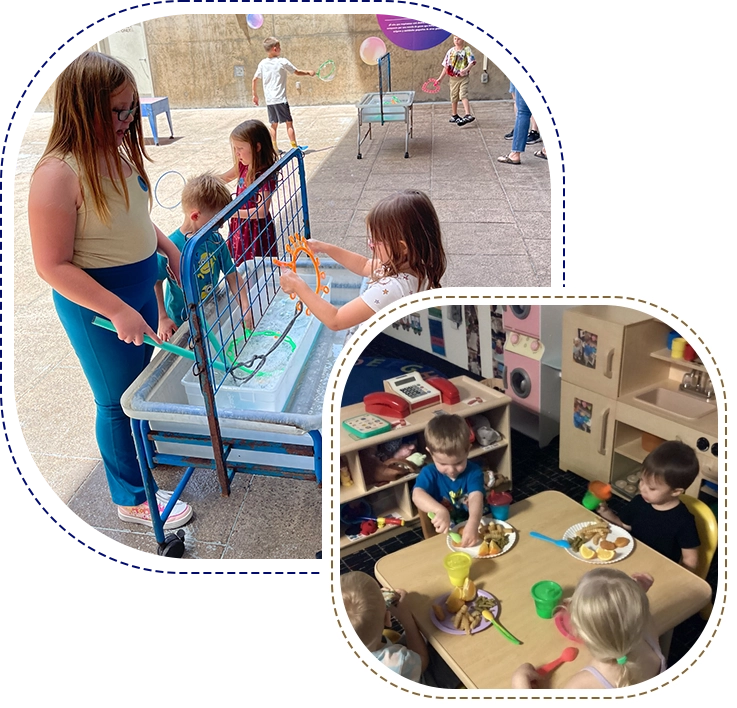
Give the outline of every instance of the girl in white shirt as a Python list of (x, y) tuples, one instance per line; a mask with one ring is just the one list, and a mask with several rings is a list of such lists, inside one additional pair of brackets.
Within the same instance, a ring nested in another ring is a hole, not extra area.
[(428, 196), (419, 190), (404, 190), (388, 196), (374, 206), (366, 218), (368, 245), (373, 254), (369, 258), (334, 245), (314, 240), (307, 241), (314, 254), (323, 253), (356, 274), (369, 277), (368, 288), (356, 298), (340, 307), (334, 306), (312, 290), (308, 284), (292, 271), (284, 269), (279, 284), (288, 295), (294, 293), (317, 318), (333, 331), (348, 329), (365, 321), (382, 308), (405, 296), (429, 289), (441, 287), (440, 281), (446, 269), (446, 260), (437, 213)]

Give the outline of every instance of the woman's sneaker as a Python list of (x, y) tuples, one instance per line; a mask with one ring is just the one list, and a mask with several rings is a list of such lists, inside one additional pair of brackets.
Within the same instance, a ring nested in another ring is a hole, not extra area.
[[(121, 520), (131, 523), (135, 523), (148, 526), (152, 528), (153, 524), (149, 506), (147, 501), (139, 505), (127, 507), (125, 506), (118, 506), (118, 515)], [(180, 527), (186, 524), (192, 518), (193, 512), (192, 507), (184, 502), (177, 500), (169, 516), (163, 526), (164, 529), (171, 529)], [(156, 492), (159, 514), (163, 512), (171, 497), (172, 493), (160, 490)]]

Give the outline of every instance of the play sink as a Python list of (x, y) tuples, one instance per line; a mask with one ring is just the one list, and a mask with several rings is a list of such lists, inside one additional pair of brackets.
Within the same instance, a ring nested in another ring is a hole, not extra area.
[(675, 391), (661, 387), (657, 387), (636, 396), (636, 400), (653, 406), (665, 411), (685, 418), (694, 419), (700, 418), (716, 410), (716, 404), (705, 400), (700, 399), (691, 394), (679, 391)]

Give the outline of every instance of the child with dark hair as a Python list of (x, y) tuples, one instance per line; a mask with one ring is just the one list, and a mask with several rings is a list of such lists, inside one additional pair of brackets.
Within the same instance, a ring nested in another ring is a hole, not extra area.
[(639, 487), (640, 492), (618, 515), (604, 504), (599, 507), (598, 513), (604, 518), (631, 531), (633, 536), (655, 550), (692, 571), (696, 568), (698, 561), (698, 548), (700, 543), (694, 517), (679, 498), (698, 476), (699, 464), (695, 453), (691, 447), (679, 441), (667, 441), (655, 448), (644, 460)]

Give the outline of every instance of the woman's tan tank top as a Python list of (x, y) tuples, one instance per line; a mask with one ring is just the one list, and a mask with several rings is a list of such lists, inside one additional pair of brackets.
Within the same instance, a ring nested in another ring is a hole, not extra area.
[[(157, 237), (149, 212), (148, 190), (145, 183), (131, 164), (132, 173), (126, 180), (129, 197), (129, 207), (126, 207), (124, 195), (117, 192), (111, 179), (106, 177), (101, 178), (103, 190), (110, 210), (110, 225), (103, 224), (92, 207), (88, 207), (84, 202), (78, 210), (72, 263), (81, 268), (101, 268), (126, 265), (144, 260), (152, 255), (157, 249)], [(69, 155), (63, 160), (79, 176), (78, 165), (73, 156)]]

